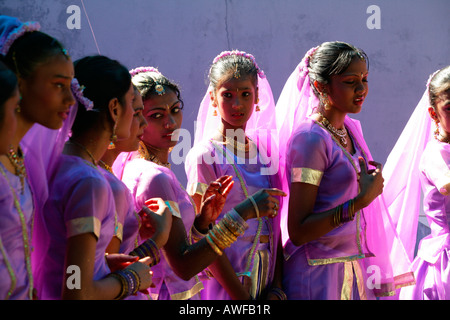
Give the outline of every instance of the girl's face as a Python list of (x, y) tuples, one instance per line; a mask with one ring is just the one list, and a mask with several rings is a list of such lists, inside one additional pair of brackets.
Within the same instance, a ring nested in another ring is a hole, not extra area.
[(257, 94), (258, 96), (257, 88), (250, 76), (242, 76), (239, 78), (232, 78), (224, 82), (217, 87), (214, 94), (211, 98), (215, 107), (216, 105), (225, 129), (237, 129), (239, 128), (244, 129), (254, 110), (254, 106), (257, 102)]
[(0, 124), (0, 154), (6, 154), (9, 150), (9, 148), (13, 140), (16, 130), (17, 123), (16, 116), (16, 112), (19, 107), (20, 96), (18, 87), (16, 88), (12, 96), (7, 100), (5, 102), (3, 106), (3, 112), (4, 114), (3, 123)]
[(165, 94), (161, 95), (154, 95), (144, 101), (144, 116), (148, 123), (147, 127), (144, 131), (144, 135), (142, 141), (147, 145), (149, 145), (159, 149), (169, 149), (175, 146), (178, 141), (178, 131), (174, 131), (182, 127), (181, 126), (183, 117), (182, 110), (182, 103), (178, 98), (176, 94), (173, 90), (166, 88)]
[(56, 54), (46, 62), (36, 67), (35, 71), (28, 78), (19, 78), (19, 88), (22, 96), (20, 117), (30, 124), (38, 123), (51, 129), (58, 129), (62, 127), (63, 121), (67, 118), (70, 107), (75, 101), (71, 91), (71, 84), (74, 74), (74, 70), (72, 61), (62, 54)]
[(130, 129), (133, 117), (134, 112), (133, 105), (133, 101), (135, 96), (134, 91), (132, 84), (131, 83), (129, 89), (123, 99), (123, 104), (121, 104), (120, 112), (117, 119), (116, 124), (116, 131), (117, 139), (120, 140), (128, 139), (130, 135)]
[(128, 139), (122, 140), (115, 143), (117, 149), (123, 152), (129, 152), (137, 150), (139, 147), (139, 142), (143, 139), (144, 130), (147, 126), (147, 122), (143, 115), (144, 107), (142, 97), (139, 92), (140, 91), (135, 90), (134, 93), (135, 95), (132, 106), (133, 106), (133, 116), (130, 131), (130, 135)]
[(440, 93), (437, 97), (435, 101), (435, 111), (430, 106), (429, 112), (433, 120), (437, 121), (439, 123), (441, 130), (440, 129), (441, 134), (446, 136), (447, 138), (450, 137), (450, 90), (447, 90)]
[(347, 69), (341, 74), (331, 76), (330, 82), (326, 85), (328, 97), (330, 102), (333, 107), (344, 113), (359, 113), (361, 109), (368, 92), (368, 72), (366, 62), (358, 57), (355, 57)]

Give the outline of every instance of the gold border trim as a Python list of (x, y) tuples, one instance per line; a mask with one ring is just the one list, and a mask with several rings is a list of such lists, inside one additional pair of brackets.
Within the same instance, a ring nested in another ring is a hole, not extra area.
[(311, 184), (317, 186), (319, 186), (322, 178), (324, 174), (322, 171), (314, 169), (302, 167), (291, 168), (291, 182), (299, 182)]
[(99, 219), (95, 217), (91, 216), (92, 217), (85, 217), (77, 218), (70, 220), (66, 223), (68, 238), (74, 236), (86, 233), (93, 233), (98, 239), (100, 235), (101, 223)]
[(195, 276), (196, 282), (196, 284), (190, 289), (183, 292), (177, 293), (170, 295), (171, 299), (174, 300), (185, 300), (189, 299), (193, 296), (200, 292), (200, 291), (204, 289), (203, 283), (199, 281), (198, 276)]
[(168, 200), (164, 201), (167, 206), (168, 206), (170, 211), (171, 211), (172, 215), (176, 217), (181, 219), (181, 215), (178, 203), (173, 201)]

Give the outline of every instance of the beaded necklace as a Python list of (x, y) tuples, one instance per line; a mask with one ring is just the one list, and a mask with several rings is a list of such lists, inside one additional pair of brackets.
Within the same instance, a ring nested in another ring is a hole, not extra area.
[(339, 139), (339, 143), (345, 148), (347, 147), (347, 139), (346, 139), (348, 134), (346, 128), (340, 129), (335, 128), (329, 121), (322, 113), (318, 112), (317, 114), (319, 115), (319, 119), (318, 121), (322, 123), (325, 128), (332, 133), (335, 137)]
[(7, 156), (9, 160), (14, 167), (15, 171), (15, 175), (19, 177), (20, 179), (22, 189), (21, 190), (22, 194), (24, 191), (24, 182), (26, 175), (26, 170), (24, 162), (24, 155), (20, 145), (19, 145), (17, 153), (15, 152), (13, 147), (11, 145), (7, 155)]
[[(33, 299), (33, 287), (34, 285), (31, 265), (30, 234), (29, 236), (28, 232), (24, 214), (19, 201), (17, 195), (8, 178), (4, 170), (0, 165), (0, 171), (8, 183), (9, 187), (14, 198), (14, 204), (19, 215), (20, 220), (22, 229), (22, 235), (24, 246), (25, 260), (27, 272), (29, 280), (29, 300)], [(9, 291), (8, 292), (8, 297), (11, 295), (15, 287), (17, 281), (12, 269), (8, 268), (12, 283)], [(2, 246), (2, 252), (3, 250), (3, 244)]]

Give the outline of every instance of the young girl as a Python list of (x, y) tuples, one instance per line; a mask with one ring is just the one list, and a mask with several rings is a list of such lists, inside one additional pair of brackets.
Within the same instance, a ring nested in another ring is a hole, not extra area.
[[(264, 190), (273, 197), (285, 195), (281, 191), (273, 188), (278, 186), (278, 162), (274, 161), (276, 156), (275, 139), (267, 141), (275, 132), (275, 107), (269, 84), (263, 72), (259, 69), (253, 56), (241, 51), (226, 51), (217, 56), (214, 60), (209, 73), (210, 84), (206, 95), (200, 107), (196, 130), (196, 140), (186, 159), (186, 170), (188, 178), (188, 190), (199, 208), (201, 199), (209, 182), (223, 175), (233, 176), (234, 185), (226, 201), (223, 212), (218, 218), (222, 218), (225, 212), (259, 190)], [(276, 293), (281, 298), (285, 297), (281, 287), (281, 277), (275, 277), (280, 269), (276, 269), (279, 238), (279, 220), (266, 217), (247, 221), (249, 228), (235, 243), (224, 251), (229, 261), (219, 261), (208, 268), (214, 276), (204, 282), (205, 290), (202, 295), (204, 299), (215, 299), (224, 300), (237, 297), (246, 298), (265, 299), (269, 293)], [(199, 231), (207, 230), (210, 223), (215, 223), (214, 218), (204, 221), (197, 219), (194, 227)], [(232, 293), (227, 289), (227, 283), (236, 282), (236, 275), (243, 294)], [(271, 216), (277, 216), (278, 203), (271, 208)]]
[[(41, 234), (43, 244), (38, 253), (43, 256), (44, 263), (38, 266), (36, 277), (36, 285), (42, 299), (122, 299), (150, 286), (151, 278), (148, 261), (136, 262), (121, 270), (113, 271), (121, 267), (116, 265), (108, 265), (105, 259), (105, 251), (113, 236), (117, 218), (114, 199), (110, 186), (97, 164), (107, 148), (119, 139), (128, 138), (133, 114), (132, 103), (134, 95), (128, 70), (119, 63), (104, 56), (90, 56), (74, 62), (76, 78), (85, 89), (76, 91), (79, 107), (72, 128), (72, 133), (56, 165), (55, 171), (50, 181), (49, 198), (44, 207), (43, 228)], [(74, 272), (75, 280), (70, 276)]]
[[(20, 243), (21, 238), (17, 238), (11, 233), (12, 229), (20, 236), (16, 229), (11, 227), (15, 225), (16, 218), (18, 215), (14, 200), (15, 192), (13, 188), (9, 183), (7, 172), (2, 164), (0, 164), (0, 210), (1, 214), (0, 225), (0, 295), (1, 299), (27, 299), (28, 276), (23, 267), (25, 263), (23, 256), (23, 246), (18, 248), (16, 243)], [(14, 136), (17, 124), (16, 113), (19, 108), (19, 93), (16, 75), (2, 62), (0, 62), (0, 154), (3, 155), (7, 154)]]
[[(50, 36), (39, 31), (40, 25), (35, 22), (22, 23), (16, 18), (5, 16), (0, 16), (0, 51), (5, 57), (5, 62), (12, 71), (16, 74), (21, 97), (20, 104), (17, 114), (17, 129), (14, 136), (9, 145), (7, 154), (0, 156), (1, 165), (16, 200), (14, 206), (15, 216), (13, 220), (4, 221), (2, 233), (6, 246), (14, 245), (18, 259), (22, 263), (16, 271), (17, 279), (16, 287), (19, 292), (17, 298), (24, 299), (33, 299), (33, 281), (31, 255), (31, 249), (35, 244), (31, 237), (37, 233), (32, 231), (34, 222), (34, 216), (42, 206), (47, 194), (47, 185), (46, 172), (41, 151), (37, 145), (31, 141), (35, 135), (29, 135), (35, 127), (55, 129), (61, 128), (69, 110), (74, 101), (71, 91), (71, 83), (73, 76), (73, 64), (66, 51), (59, 42)], [(55, 140), (47, 140), (44, 151), (49, 154)]]
[[(167, 207), (161, 199), (152, 199), (145, 202), (153, 211), (160, 211), (156, 214), (148, 209), (145, 213), (142, 209), (138, 214), (135, 210), (134, 201), (132, 196), (125, 184), (119, 179), (122, 177), (116, 177), (112, 169), (113, 164), (117, 157), (122, 152), (131, 152), (136, 151), (139, 147), (139, 143), (144, 131), (147, 126), (147, 122), (142, 113), (144, 108), (142, 98), (138, 90), (134, 86), (134, 91), (133, 108), (134, 112), (130, 132), (130, 136), (128, 139), (118, 140), (115, 144), (115, 148), (109, 148), (105, 153), (99, 163), (100, 166), (106, 170), (105, 174), (112, 187), (115, 200), (118, 219), (123, 227), (117, 229), (121, 231), (116, 233), (106, 251), (109, 253), (121, 253), (128, 254), (147, 243), (150, 248), (154, 248), (157, 251), (165, 245), (170, 231), (171, 219), (171, 214), (169, 210), (165, 210)], [(156, 265), (159, 261), (159, 253), (150, 249), (152, 261), (149, 265)], [(139, 295), (130, 297), (127, 299), (147, 299), (146, 295), (137, 294)]]
[[(412, 263), (412, 267), (416, 280), (416, 286), (402, 288), (400, 292), (400, 299), (415, 300), (446, 300), (450, 299), (448, 280), (449, 223), (447, 216), (450, 208), (448, 195), (450, 190), (449, 168), (450, 158), (449, 140), (450, 134), (449, 110), (450, 104), (450, 65), (435, 72), (428, 80), (427, 88), (390, 155), (386, 165), (392, 172), (392, 177), (388, 180), (387, 188), (393, 192), (388, 204), (397, 209), (398, 213), (392, 217), (409, 251), (407, 252), (413, 257), (416, 240), (417, 224), (420, 212), (421, 186), (423, 193), (423, 208), (432, 232), (420, 241), (417, 255)], [(398, 198), (403, 200), (403, 206), (391, 200)], [(397, 193), (401, 189), (405, 190), (401, 193)]]
[[(200, 299), (198, 294), (203, 287), (197, 275), (221, 255), (225, 247), (229, 246), (246, 228), (245, 220), (255, 216), (255, 209), (250, 201), (243, 202), (230, 211), (220, 225), (214, 227), (196, 243), (192, 243), (192, 226), (197, 214), (195, 205), (171, 170), (168, 162), (169, 152), (177, 143), (177, 129), (181, 128), (183, 104), (178, 87), (153, 67), (141, 67), (132, 71), (134, 85), (140, 90), (144, 103), (144, 115), (149, 123), (144, 132), (138, 152), (126, 154), (116, 160), (119, 167), (116, 172), (122, 179), (132, 193), (137, 207), (141, 207), (148, 198), (161, 197), (171, 209), (173, 217), (169, 239), (163, 249), (164, 254), (161, 258), (161, 262), (153, 268), (155, 288), (151, 288), (152, 298), (161, 300)], [(221, 210), (232, 184), (229, 177), (224, 176), (212, 181), (207, 188), (206, 196), (198, 213), (198, 217), (211, 216), (216, 217)], [(272, 204), (274, 200), (263, 193), (254, 196), (255, 203), (262, 216), (267, 214), (266, 206)], [(232, 229), (232, 234), (226, 231)]]
[[(284, 264), (283, 282), (289, 299), (372, 299), (378, 296), (393, 295), (399, 281), (402, 285), (405, 281), (394, 276), (407, 274), (407, 259), (400, 254), (395, 257), (396, 266), (405, 268), (399, 274), (392, 270), (393, 263), (389, 259), (391, 246), (395, 244), (392, 234), (386, 231), (389, 227), (389, 219), (378, 197), (383, 192), (383, 180), (380, 164), (374, 162), (364, 141), (359, 123), (346, 115), (360, 112), (368, 91), (368, 59), (363, 51), (343, 42), (326, 42), (308, 52), (285, 86), (277, 104), (277, 114), (282, 162), (285, 168), (284, 184), (289, 193), (289, 209), (282, 212), (282, 233), (286, 260)], [(376, 270), (376, 277), (368, 278)]]

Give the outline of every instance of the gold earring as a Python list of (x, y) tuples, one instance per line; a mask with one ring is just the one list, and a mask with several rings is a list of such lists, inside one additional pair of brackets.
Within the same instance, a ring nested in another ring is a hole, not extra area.
[(259, 104), (259, 98), (257, 98), (256, 105), (257, 103), (255, 110), (257, 112), (261, 111), (260, 110), (260, 108), (258, 104)]
[(115, 122), (113, 128), (113, 132), (110, 138), (110, 144), (108, 145), (108, 149), (111, 150), (116, 148), (114, 147), (116, 147), (114, 143), (117, 141), (116, 129), (117, 127), (117, 122)]
[(330, 110), (331, 106), (330, 102), (328, 98), (328, 95), (325, 93), (324, 93), (320, 96), (322, 96), (322, 103), (324, 107), (325, 110)]

